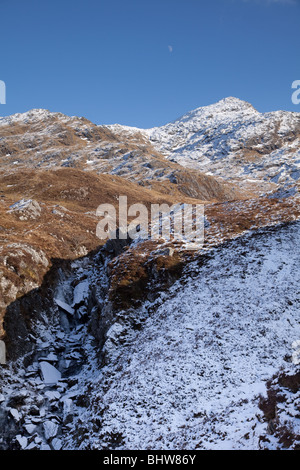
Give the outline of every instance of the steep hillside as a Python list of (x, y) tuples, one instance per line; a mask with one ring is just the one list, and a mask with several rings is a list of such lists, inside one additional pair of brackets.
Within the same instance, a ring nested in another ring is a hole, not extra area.
[[(261, 114), (249, 104), (235, 98), (227, 98), (213, 105), (197, 109), (162, 127), (144, 130), (120, 125), (98, 126), (85, 119), (42, 110), (35, 110), (0, 119), (0, 449), (221, 449), (268, 449), (299, 448), (299, 291), (298, 249), (300, 208), (299, 184), (300, 168), (300, 114), (281, 111)], [(129, 205), (142, 202), (149, 210), (152, 204), (190, 203), (204, 205), (204, 240), (197, 250), (191, 248), (188, 240), (176, 241), (162, 237), (154, 241), (141, 229), (138, 240), (100, 240), (96, 235), (98, 205), (105, 203), (118, 208), (119, 196), (127, 196)]]
[[(166, 292), (158, 296), (155, 301), (146, 301), (139, 309), (122, 312), (108, 332), (104, 348), (109, 359), (97, 380), (91, 385), (88, 369), (83, 378), (90, 395), (90, 406), (76, 418), (66, 441), (68, 447), (100, 449), (215, 449), (265, 449), (300, 448), (299, 398), (299, 380), (293, 376), (300, 368), (290, 362), (294, 351), (292, 344), (299, 340), (299, 252), (297, 245), (299, 234), (299, 223), (245, 237), (209, 253), (206, 257), (199, 256), (192, 264), (188, 264), (180, 279)], [(280, 373), (279, 384), (287, 389), (276, 392), (282, 399), (273, 401), (273, 416), (262, 413), (264, 403), (270, 400), (271, 391), (267, 394), (272, 377)], [(128, 316), (135, 318), (136, 323), (142, 322), (142, 329), (135, 331), (128, 328)], [(95, 431), (87, 433), (83, 431), (95, 427)], [(289, 439), (283, 439), (288, 430)], [(78, 425), (82, 434), (77, 433)]]
[[(299, 406), (299, 260), (299, 222), (257, 231), (186, 260), (179, 272), (169, 268), (158, 271), (154, 261), (146, 285), (146, 296), (144, 301), (120, 307), (113, 305), (109, 295), (111, 285), (110, 274), (111, 266), (118, 258), (105, 257), (105, 250), (72, 263), (52, 282), (52, 293), (44, 297), (48, 281), (42, 289), (32, 292), (9, 308), (6, 326), (13, 329), (13, 322), (34, 306), (34, 315), (27, 325), (32, 349), (25, 362), (14, 362), (3, 370), (0, 379), (0, 449), (57, 450), (63, 449), (112, 450), (144, 449), (149, 450), (208, 450), (215, 449), (250, 450), (300, 449)], [(168, 287), (163, 285), (169, 271)], [(155, 246), (151, 255), (155, 258)]]
[(150, 203), (166, 203), (171, 205), (175, 202), (190, 202), (195, 200), (182, 195), (178, 198), (147, 189), (117, 176), (102, 175), (71, 168), (59, 168), (55, 170), (33, 170), (23, 169), (22, 171), (0, 172), (0, 212), (1, 216), (0, 229), (0, 336), (3, 335), (2, 322), (6, 306), (20, 296), (41, 285), (44, 276), (52, 266), (52, 259), (74, 259), (85, 255), (105, 242), (96, 237), (96, 228), (99, 220), (96, 216), (97, 207), (104, 202), (117, 207), (119, 194), (127, 196), (129, 205), (136, 203), (142, 203), (149, 207)]
[(118, 195), (127, 195), (129, 204), (141, 202), (146, 204), (164, 202), (171, 204), (178, 202), (210, 203), (254, 197), (254, 190), (242, 191), (235, 185), (169, 161), (154, 148), (148, 138), (136, 129), (124, 132), (122, 126), (118, 126), (112, 131), (106, 126), (97, 126), (83, 118), (71, 117), (45, 110), (33, 110), (28, 112), (0, 119), (0, 182), (1, 240), (0, 269), (1, 273), (0, 288), (0, 331), (2, 337), (3, 331), (1, 325), (6, 306), (16, 298), (39, 286), (50, 267), (52, 258), (68, 259), (84, 255), (101, 244), (96, 235), (97, 219), (94, 212), (101, 203), (110, 203), (118, 205)]
[[(154, 148), (149, 139), (137, 131), (124, 133), (119, 125), (112, 131), (106, 126), (97, 126), (83, 118), (69, 117), (59, 113), (52, 113), (46, 110), (33, 110), (27, 113), (14, 115), (0, 120), (0, 147), (1, 169), (9, 173), (13, 171), (21, 171), (25, 168), (41, 169), (74, 168), (99, 174), (110, 174), (123, 177), (133, 182), (156, 189), (161, 192), (173, 194), (177, 196), (181, 194), (205, 200), (224, 200), (233, 199), (245, 196), (232, 184), (219, 181), (215, 178), (196, 171), (191, 171), (167, 160)], [(185, 184), (188, 177), (190, 184)]]

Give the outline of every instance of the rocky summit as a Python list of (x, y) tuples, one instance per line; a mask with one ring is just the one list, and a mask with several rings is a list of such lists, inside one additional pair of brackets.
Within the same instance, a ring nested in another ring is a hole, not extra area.
[[(299, 400), (300, 396), (299, 259), (300, 208), (299, 201), (300, 167), (300, 113), (279, 111), (261, 114), (249, 103), (230, 97), (209, 106), (198, 108), (161, 127), (142, 129), (119, 125), (96, 125), (84, 118), (38, 109), (0, 119), (0, 450), (7, 450), (184, 450), (238, 449), (243, 450), (300, 449)], [(200, 205), (204, 212), (204, 241), (196, 250), (183, 240), (178, 241), (161, 236), (153, 240), (141, 231), (137, 239), (126, 236), (111, 240), (100, 240), (97, 234), (100, 204), (108, 204), (117, 211), (121, 195), (127, 197), (128, 205), (143, 204), (149, 211), (153, 204), (173, 206), (177, 204)]]

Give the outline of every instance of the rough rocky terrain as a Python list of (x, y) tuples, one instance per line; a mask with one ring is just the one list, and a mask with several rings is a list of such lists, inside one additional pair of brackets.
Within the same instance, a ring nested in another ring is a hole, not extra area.
[[(208, 107), (200, 108), (161, 128), (144, 130), (122, 126), (97, 126), (85, 119), (39, 110), (0, 119), (0, 342), (0, 449), (222, 449), (299, 449), (299, 259), (297, 247), (299, 236), (299, 113), (278, 112), (261, 114), (249, 104), (231, 97)], [(102, 202), (117, 206), (119, 195), (127, 195), (129, 204), (174, 203), (205, 204), (205, 242), (200, 251), (188, 251), (186, 244), (142, 238), (105, 243), (96, 237), (96, 209)]]

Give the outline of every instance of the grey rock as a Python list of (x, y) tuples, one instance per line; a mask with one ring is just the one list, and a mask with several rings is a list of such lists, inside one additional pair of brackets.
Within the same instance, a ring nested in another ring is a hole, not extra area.
[(57, 423), (53, 421), (49, 420), (47, 420), (43, 423), (43, 427), (46, 440), (50, 440), (56, 436), (58, 432), (59, 427)]

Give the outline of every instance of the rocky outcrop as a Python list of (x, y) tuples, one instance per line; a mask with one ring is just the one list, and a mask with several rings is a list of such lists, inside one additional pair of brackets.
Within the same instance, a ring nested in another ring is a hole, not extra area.
[(41, 207), (37, 201), (29, 199), (30, 200), (21, 199), (23, 200), (18, 201), (12, 205), (11, 204), (9, 213), (10, 212), (14, 214), (21, 220), (35, 220), (40, 218), (41, 214)]
[[(88, 334), (89, 311), (92, 299), (89, 283), (84, 283), (85, 273), (92, 260), (88, 257), (75, 262), (65, 261), (57, 262), (47, 275), (41, 287), (19, 299), (9, 306), (5, 319), (6, 341), (8, 361), (7, 365), (1, 367), (0, 390), (0, 449), (5, 450), (21, 449), (32, 450), (61, 450), (63, 436), (74, 417), (73, 410), (77, 402), (82, 405), (85, 399), (78, 394), (72, 395), (71, 388), (77, 381), (76, 377), (86, 362), (88, 351), (86, 341)], [(63, 308), (72, 304), (74, 308)], [(84, 284), (85, 288), (77, 288)]]

